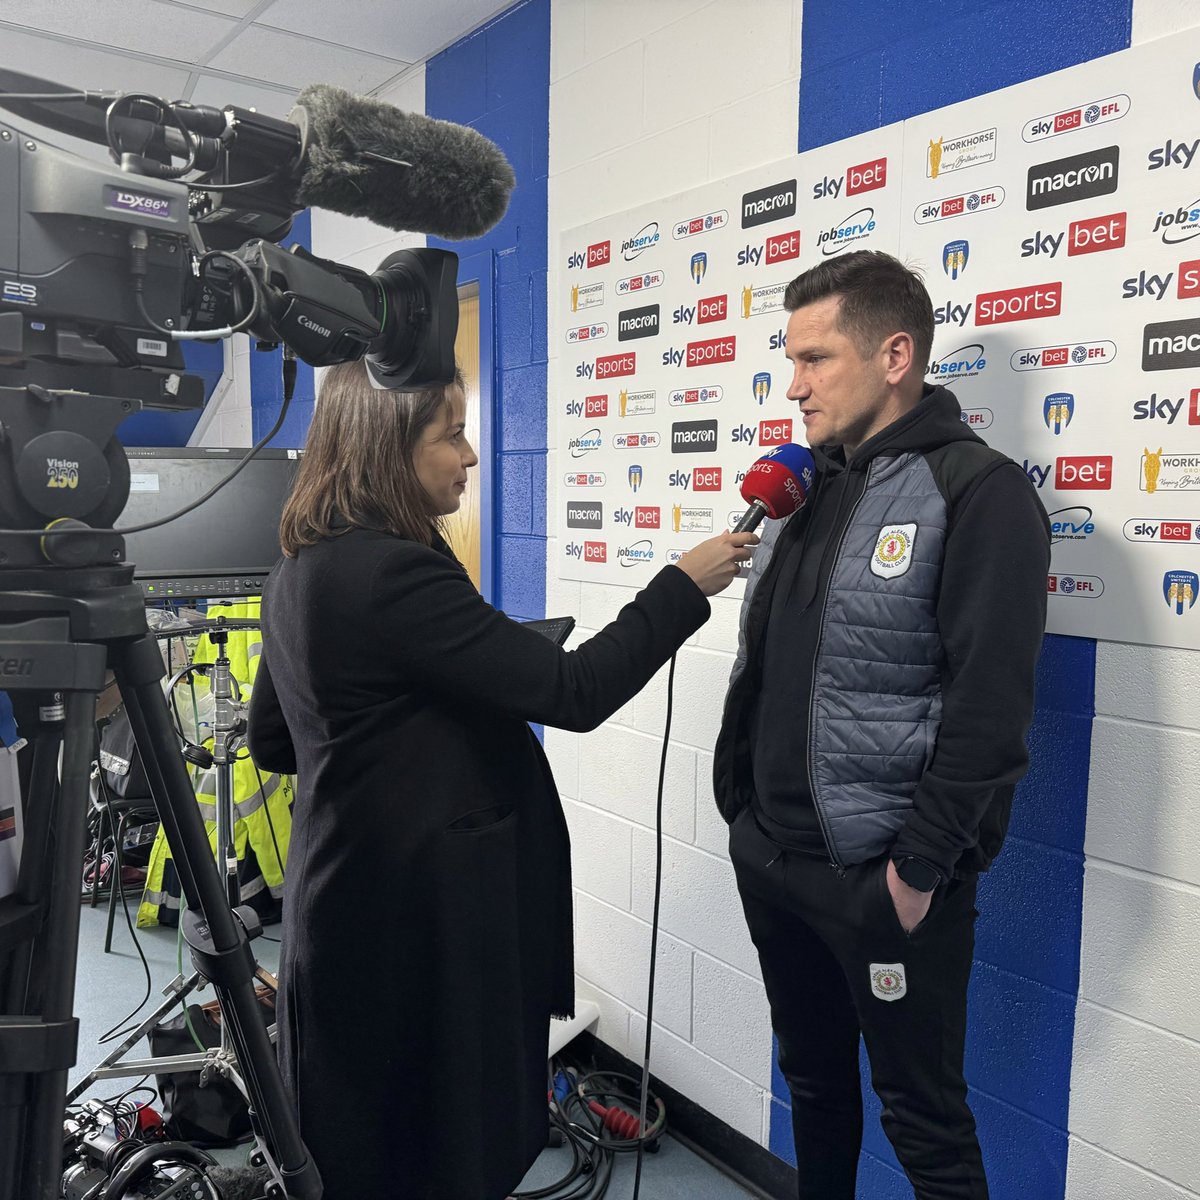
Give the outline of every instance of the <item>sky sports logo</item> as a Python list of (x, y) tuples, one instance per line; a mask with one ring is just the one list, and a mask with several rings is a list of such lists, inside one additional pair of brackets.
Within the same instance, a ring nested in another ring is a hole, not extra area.
[(688, 343), (686, 347), (686, 367), (692, 367), (731, 362), (736, 358), (736, 336), (728, 336), (720, 338)]
[(671, 429), (671, 453), (692, 453), (711, 452), (717, 450), (718, 426), (716, 419), (690, 422), (673, 422)]
[(1114, 342), (1105, 340), (1091, 342), (1052, 346), (1020, 348), (1010, 356), (1010, 368), (1016, 371), (1026, 371), (1108, 364), (1116, 358), (1117, 348)]
[[(656, 336), (659, 332), (659, 304), (655, 304), (623, 311), (618, 314), (618, 340), (626, 340)], [(597, 378), (601, 377), (597, 371)]]
[(620, 354), (598, 357), (595, 361), (595, 378), (598, 380), (635, 374), (636, 368), (636, 353), (631, 351)]
[(792, 179), (770, 185), (761, 189), (743, 194), (741, 202), (741, 228), (751, 227), (796, 215), (796, 180)]
[(981, 326), (1032, 319), (1055, 317), (1061, 314), (1061, 282), (1049, 283), (980, 294), (976, 298), (975, 325)]
[(1152, 371), (1186, 369), (1200, 366), (1200, 319), (1188, 319), (1149, 324), (1144, 327), (1142, 357), (1142, 371)]
[(1119, 146), (1113, 146), (1030, 166), (1027, 175), (1026, 209), (1031, 211), (1111, 194), (1117, 190), (1119, 179)]

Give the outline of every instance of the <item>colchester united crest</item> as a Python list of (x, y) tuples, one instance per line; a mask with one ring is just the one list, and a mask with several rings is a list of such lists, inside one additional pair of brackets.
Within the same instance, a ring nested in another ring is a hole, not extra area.
[(1062, 392), (1050, 394), (1044, 398), (1043, 413), (1045, 424), (1055, 435), (1060, 435), (1069, 424), (1074, 414), (1075, 400), (1073, 394)]
[(943, 249), (942, 258), (944, 271), (952, 280), (956, 280), (967, 265), (969, 254), (969, 244), (967, 240), (960, 239), (946, 243)]
[(1194, 65), (1192, 85), (1194, 93), (1199, 100), (1200, 98), (1200, 62)]
[(690, 263), (692, 276), (696, 285), (700, 284), (704, 277), (707, 267), (707, 252), (698, 252), (692, 255)]
[(752, 378), (752, 389), (754, 397), (759, 405), (763, 405), (769, 396), (771, 385), (771, 376), (769, 372), (756, 372)]
[(1165, 601), (1176, 615), (1181, 616), (1195, 604), (1200, 585), (1200, 577), (1195, 572), (1183, 571), (1169, 571), (1164, 574), (1163, 587)]

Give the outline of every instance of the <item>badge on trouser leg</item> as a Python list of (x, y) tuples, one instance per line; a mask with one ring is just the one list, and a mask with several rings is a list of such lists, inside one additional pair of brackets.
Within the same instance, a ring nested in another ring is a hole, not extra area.
[(905, 996), (907, 989), (904, 965), (900, 963), (869, 963), (869, 970), (871, 981), (871, 989), (874, 995), (881, 1000), (892, 1001), (898, 1000)]

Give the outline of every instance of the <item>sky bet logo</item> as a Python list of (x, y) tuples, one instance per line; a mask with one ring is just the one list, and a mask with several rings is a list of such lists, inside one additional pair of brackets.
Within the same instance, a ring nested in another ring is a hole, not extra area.
[(827, 176), (813, 186), (813, 200), (840, 196), (844, 182), (847, 197), (884, 187), (887, 182), (887, 158), (885, 157), (848, 168), (844, 178)]
[(975, 325), (981, 326), (1032, 319), (1055, 317), (1061, 314), (1061, 281), (976, 295)]
[[(656, 336), (659, 331), (659, 304), (655, 304), (623, 311), (618, 314), (618, 341)], [(601, 377), (597, 371), (597, 378)]]
[(605, 563), (607, 559), (607, 542), (589, 542), (581, 543), (569, 542), (566, 546), (565, 552), (568, 559), (578, 559), (584, 562), (595, 563)]
[(668, 481), (669, 487), (686, 489), (690, 487), (692, 491), (719, 492), (722, 486), (722, 467), (698, 467), (691, 471), (673, 471), (669, 477)]
[(728, 294), (722, 294), (699, 300), (696, 305), (682, 305), (675, 309), (672, 318), (674, 324), (686, 323), (690, 325), (694, 319), (698, 325), (728, 319)]
[(1188, 143), (1178, 142), (1168, 139), (1164, 147), (1152, 149), (1148, 155), (1148, 171), (1177, 166), (1186, 169), (1190, 168), (1200, 144), (1200, 139)]
[[(716, 210), (709, 213), (687, 219), (676, 224), (673, 229), (673, 239), (681, 240), (717, 229), (724, 228), (728, 223), (729, 219), (728, 210)], [(693, 258), (693, 270), (695, 270), (695, 258)]]
[(590, 420), (608, 415), (608, 399), (607, 394), (587, 396), (583, 401), (567, 401), (564, 409), (566, 417), (580, 417)]
[(1095, 125), (1107, 123), (1122, 118), (1131, 109), (1128, 95), (1120, 94), (1098, 100), (1086, 102), (1078, 107), (1062, 110), (1058, 113), (1036, 118), (1026, 123), (1022, 131), (1022, 139), (1027, 142), (1035, 142)]
[(574, 252), (568, 257), (568, 269), (589, 268), (606, 265), (611, 261), (611, 244), (609, 240), (587, 246), (586, 253)]
[(603, 525), (603, 507), (601, 503), (596, 501), (569, 501), (567, 508), (566, 524), (568, 528), (600, 529)]
[[(782, 445), (792, 441), (792, 418), (760, 421), (757, 430), (757, 439), (760, 446), (767, 447)], [(732, 430), (731, 440), (735, 444), (754, 444), (756, 436), (755, 428), (750, 425), (739, 425)]]
[(628, 277), (618, 280), (615, 286), (615, 291), (618, 296), (623, 296), (661, 286), (665, 278), (664, 272), (660, 270)]
[(618, 525), (625, 525), (640, 529), (651, 528), (656, 529), (660, 528), (661, 512), (660, 507), (648, 506), (638, 506), (632, 509), (618, 508), (613, 515), (614, 523)]
[(673, 422), (671, 429), (671, 453), (686, 453), (711, 452), (717, 450), (717, 420), (704, 420), (688, 422)]
[(1113, 193), (1117, 190), (1119, 178), (1119, 147), (1114, 146), (1034, 165), (1028, 169), (1026, 209), (1031, 211)]
[(1127, 213), (1122, 212), (1074, 222), (1070, 225), (1067, 233), (1044, 233), (1040, 230), (1021, 243), (1021, 258), (1045, 255), (1054, 258), (1058, 253), (1066, 236), (1068, 257), (1125, 247)]
[(1110, 490), (1112, 485), (1112, 456), (1085, 456), (1083, 457), (1060, 457), (1056, 459), (1055, 481), (1054, 486), (1056, 490)]
[(1200, 426), (1200, 388), (1192, 388), (1189, 395), (1173, 399), (1165, 396), (1161, 398), (1153, 391), (1148, 398), (1135, 400), (1133, 407), (1135, 420), (1164, 420), (1170, 425), (1186, 410), (1186, 420), (1189, 425)]
[(744, 249), (737, 253), (737, 266), (758, 265), (765, 260), (766, 265), (798, 258), (800, 253), (801, 231), (797, 229), (768, 238), (764, 246), (746, 245)]
[(1123, 527), (1123, 535), (1128, 540), (1136, 542), (1157, 542), (1186, 543), (1195, 540), (1200, 541), (1200, 519), (1194, 520), (1140, 518), (1126, 521)]
[(786, 217), (794, 216), (796, 211), (796, 179), (790, 179), (743, 195), (741, 203), (741, 227), (746, 228), (767, 223)]

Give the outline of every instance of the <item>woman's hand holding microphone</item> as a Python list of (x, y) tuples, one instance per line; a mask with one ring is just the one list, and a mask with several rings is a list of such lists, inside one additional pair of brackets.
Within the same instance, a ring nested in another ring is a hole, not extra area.
[(706, 596), (712, 596), (724, 590), (737, 575), (740, 568), (750, 561), (753, 547), (759, 543), (759, 537), (751, 532), (736, 533), (726, 532), (701, 543), (683, 555), (676, 565), (688, 575)]

